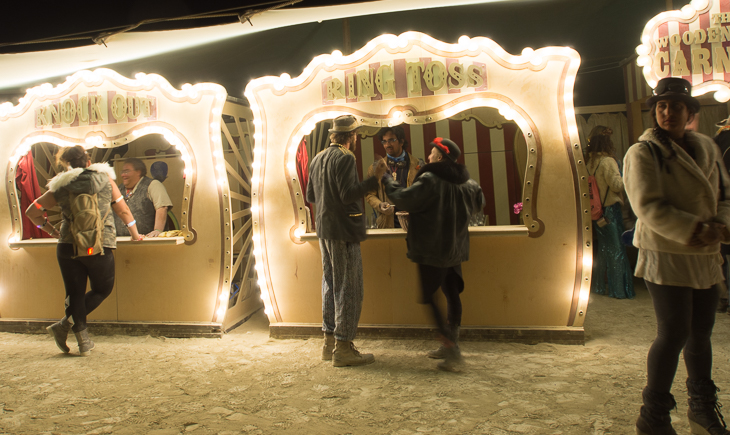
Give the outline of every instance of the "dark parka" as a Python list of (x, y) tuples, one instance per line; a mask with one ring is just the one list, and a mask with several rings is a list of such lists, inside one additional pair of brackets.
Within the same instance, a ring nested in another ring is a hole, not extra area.
[(306, 196), (308, 202), (316, 204), (316, 233), (320, 239), (339, 240), (353, 243), (365, 240), (366, 236), (365, 219), (361, 198), (369, 191), (377, 188), (378, 184), (376, 177), (371, 177), (362, 182), (359, 181), (354, 153), (339, 145), (333, 144), (315, 156), (310, 165), (309, 174), (310, 178), (308, 183)]
[(426, 165), (421, 169), (410, 187), (402, 188), (391, 179), (387, 181), (385, 189), (388, 196), (399, 209), (410, 212), (407, 237), (408, 257), (416, 263), (444, 268), (458, 265), (469, 259), (469, 242), (468, 225), (472, 216), (483, 208), (485, 201), (481, 187), (473, 180), (469, 179), (469, 174), (465, 166), (446, 161)]

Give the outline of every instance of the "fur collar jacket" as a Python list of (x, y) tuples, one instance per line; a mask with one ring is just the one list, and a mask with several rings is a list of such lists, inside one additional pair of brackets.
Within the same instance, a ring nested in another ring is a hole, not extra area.
[(469, 259), (469, 238), (468, 227), (471, 216), (484, 208), (485, 200), (481, 188), (475, 181), (470, 179), (466, 167), (448, 162), (439, 162), (422, 166), (411, 187), (403, 188), (391, 179), (385, 182), (387, 195), (399, 209), (410, 212), (407, 236), (408, 256), (413, 262), (438, 267), (453, 267)]
[[(81, 192), (88, 192), (84, 189), (90, 189), (89, 193), (97, 193), (103, 186), (103, 181), (109, 177), (113, 180), (116, 179), (116, 175), (112, 167), (105, 163), (95, 163), (86, 168), (73, 168), (66, 171), (62, 172), (54, 177), (49, 181), (47, 186), (50, 191), (55, 192), (62, 188), (67, 187), (73, 189), (75, 188), (70, 185), (78, 180), (82, 185), (76, 187)], [(84, 172), (90, 172), (108, 175), (108, 177), (96, 177), (89, 175), (81, 177)]]
[(421, 168), (416, 176), (416, 179), (425, 173), (431, 173), (447, 182), (454, 184), (462, 184), (467, 182), (470, 178), (468, 171), (464, 165), (454, 164), (444, 161), (441, 162), (431, 163), (425, 165)]
[[(730, 229), (730, 201), (723, 196), (730, 195), (730, 180), (717, 145), (707, 136), (691, 131), (686, 131), (685, 142), (692, 155), (671, 140), (671, 150), (659, 142), (652, 129), (648, 129), (628, 151), (624, 159), (624, 182), (628, 198), (638, 219), (633, 242), (637, 248), (676, 254), (712, 254), (720, 252), (720, 244), (702, 247), (687, 247), (699, 223), (710, 221), (720, 222)], [(730, 242), (730, 233), (726, 232), (725, 243)]]

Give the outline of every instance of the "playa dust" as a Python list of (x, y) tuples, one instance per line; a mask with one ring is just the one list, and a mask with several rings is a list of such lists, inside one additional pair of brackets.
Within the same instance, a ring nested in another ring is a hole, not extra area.
[[(436, 342), (424, 340), (356, 340), (361, 351), (375, 353), (376, 363), (365, 367), (335, 368), (320, 360), (322, 339), (269, 339), (266, 318), (260, 313), (223, 339), (170, 339), (149, 337), (93, 336), (97, 346), (90, 357), (60, 354), (50, 336), (0, 333), (0, 433), (17, 434), (390, 434), (576, 434), (632, 434), (645, 380), (645, 358), (656, 329), (648, 291), (638, 282), (635, 300), (617, 300), (592, 294), (587, 312), (585, 345), (525, 344), (482, 342), (462, 342), (465, 365), (461, 373), (440, 372), (425, 354)], [(719, 313), (714, 335), (715, 362), (714, 377), (719, 386), (730, 390), (728, 363), (730, 356), (730, 316)], [(685, 373), (682, 361), (673, 390), (679, 405), (672, 418), (679, 433), (687, 433)], [(730, 395), (722, 390), (719, 398), (730, 404)]]

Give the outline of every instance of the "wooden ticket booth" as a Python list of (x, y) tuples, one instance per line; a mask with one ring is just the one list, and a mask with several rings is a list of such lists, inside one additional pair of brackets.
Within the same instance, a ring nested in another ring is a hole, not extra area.
[[(464, 278), (462, 333), (465, 337), (540, 342), (582, 343), (592, 266), (591, 227), (585, 165), (583, 161), (573, 107), (573, 87), (580, 60), (576, 51), (565, 47), (527, 48), (517, 55), (507, 53), (493, 41), (482, 37), (460, 37), (457, 43), (444, 43), (421, 33), (409, 32), (399, 35), (382, 35), (347, 57), (338, 51), (315, 57), (299, 76), (263, 77), (250, 82), (245, 91), (256, 126), (251, 199), (254, 256), (264, 302), (274, 338), (321, 334), (321, 267), (319, 246), (306, 200), (307, 162), (328, 143), (326, 130), (334, 117), (353, 113), (363, 124), (355, 151), (361, 177), (378, 155), (385, 155), (377, 132), (384, 126), (402, 125), (407, 133), (410, 154), (423, 159), (430, 151), (428, 144), (435, 136), (451, 136), (462, 148), (463, 162), (484, 190), (488, 204), (470, 228), (471, 247), (470, 260), (463, 264)], [(362, 243), (365, 296), (360, 324), (361, 334), (392, 337), (422, 335), (431, 324), (425, 309), (417, 305), (419, 289), (416, 266), (406, 258), (405, 232), (401, 229), (372, 229), (372, 210), (368, 208), (368, 239)]]
[[(132, 80), (107, 69), (77, 72), (57, 87), (48, 84), (33, 88), (16, 104), (0, 104), (0, 161), (6, 162), (0, 205), (0, 330), (38, 332), (52, 319), (63, 317), (64, 288), (56, 259), (56, 240), (36, 234), (23, 212), (28, 203), (44, 192), (47, 181), (62, 170), (56, 163), (56, 154), (61, 148), (80, 144), (88, 150), (92, 162), (109, 162), (116, 170), (118, 184), (124, 158), (137, 157), (149, 168), (157, 161), (167, 169), (167, 176), (162, 181), (174, 205), (168, 211), (168, 230), (177, 230), (171, 237), (149, 238), (141, 242), (131, 242), (128, 237), (119, 237), (116, 253), (116, 285), (110, 297), (88, 317), (96, 333), (105, 331), (173, 336), (217, 336), (261, 307), (250, 251), (251, 244), (249, 187), (251, 166), (250, 111), (242, 104), (230, 98), (220, 85), (205, 83), (174, 88), (159, 75), (139, 74)], [(48, 210), (49, 222), (56, 224), (61, 218), (58, 210)]]

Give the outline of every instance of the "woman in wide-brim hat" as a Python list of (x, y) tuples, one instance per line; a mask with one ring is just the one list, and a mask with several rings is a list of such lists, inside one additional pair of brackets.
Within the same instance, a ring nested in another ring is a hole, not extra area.
[(687, 414), (693, 434), (730, 434), (718, 414), (716, 388), (712, 378), (712, 359), (711, 336), (719, 297), (713, 286), (723, 280), (720, 242), (730, 242), (730, 203), (724, 195), (730, 190), (729, 179), (718, 149), (712, 138), (686, 129), (700, 110), (700, 104), (691, 94), (691, 84), (682, 78), (666, 78), (661, 80), (647, 102), (650, 106), (654, 127), (645, 131), (627, 153), (624, 160), (624, 181), (627, 195), (637, 217), (633, 243), (639, 250), (635, 275), (644, 279), (652, 298), (657, 322), (657, 336), (650, 348), (647, 359), (647, 384), (642, 393), (643, 403), (636, 424), (637, 434), (676, 434), (671, 424), (670, 411), (677, 405), (670, 391), (682, 351), (688, 376), (686, 383), (689, 395)]

